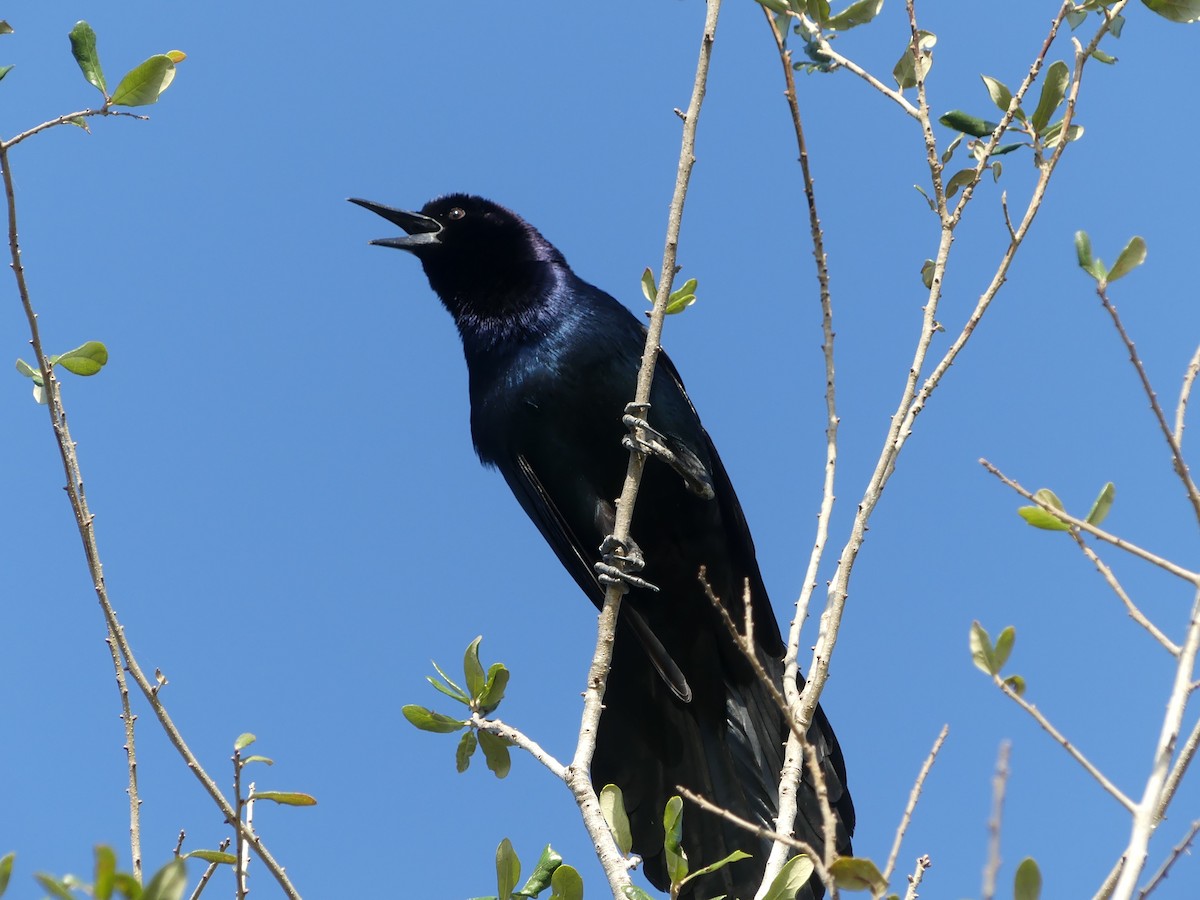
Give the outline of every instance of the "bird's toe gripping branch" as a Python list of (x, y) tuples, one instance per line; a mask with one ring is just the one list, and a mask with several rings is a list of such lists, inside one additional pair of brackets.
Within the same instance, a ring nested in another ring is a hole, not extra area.
[(626, 589), (631, 586), (657, 592), (658, 587), (634, 574), (644, 568), (645, 560), (641, 550), (631, 538), (624, 542), (620, 541), (612, 534), (606, 536), (599, 549), (603, 561), (596, 563), (593, 567), (599, 581), (605, 585), (613, 584), (620, 585)]
[(710, 475), (702, 461), (683, 442), (655, 430), (645, 419), (633, 414), (646, 408), (636, 404), (628, 404), (622, 420), (630, 432), (622, 440), (623, 446), (627, 449), (658, 458), (670, 466), (683, 480), (688, 490), (706, 500), (714, 499), (715, 494)]

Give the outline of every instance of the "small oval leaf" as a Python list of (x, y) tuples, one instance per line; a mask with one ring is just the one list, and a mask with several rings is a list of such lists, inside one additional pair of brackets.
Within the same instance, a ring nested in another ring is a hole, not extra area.
[(202, 860), (206, 862), (222, 865), (234, 865), (237, 860), (236, 855), (220, 851), (204, 849), (197, 849), (184, 854), (185, 858), (194, 858)]
[(520, 876), (520, 861), (509, 839), (504, 837), (496, 851), (496, 864), (498, 895), (499, 900), (508, 900), (518, 884)]
[(1124, 276), (1139, 266), (1145, 261), (1147, 249), (1144, 239), (1139, 236), (1134, 236), (1128, 243), (1118, 256), (1108, 274), (1107, 279), (1110, 283)]
[(998, 670), (994, 663), (995, 657), (994, 651), (989, 634), (978, 621), (973, 621), (969, 635), (969, 645), (973, 661), (977, 668), (989, 676), (996, 674)]
[(317, 806), (317, 800), (309, 794), (298, 792), (272, 791), (256, 791), (250, 795), (250, 799), (257, 800), (269, 800), (281, 805), (300, 806)]
[(235, 741), (234, 746), (234, 751), (241, 751), (256, 741), (256, 736), (252, 733), (242, 733)]
[(456, 752), (456, 768), (459, 773), (463, 773), (468, 769), (472, 755), (473, 755), (477, 746), (477, 740), (473, 730), (468, 729), (462, 736), (458, 745)]
[(421, 730), (437, 733), (454, 733), (466, 726), (467, 722), (455, 719), (429, 710), (419, 705), (409, 704), (402, 707), (402, 713), (409, 722)]
[(1053, 114), (1064, 98), (1069, 78), (1069, 69), (1064, 61), (1056, 61), (1047, 68), (1037, 106), (1029, 122), (1037, 133), (1043, 130)]
[(613, 834), (618, 847), (624, 855), (629, 855), (632, 845), (632, 837), (628, 817), (625, 809), (622, 791), (619, 787), (613, 784), (608, 784), (603, 787), (599, 795), (599, 800), (603, 816)]
[(1039, 869), (1034, 859), (1026, 858), (1019, 865), (1016, 871), (1014, 881), (1014, 900), (1039, 900), (1042, 886), (1042, 880)]
[(481, 729), (478, 733), (479, 746), (483, 751), (487, 767), (499, 778), (504, 778), (508, 775), (511, 768), (511, 759), (508, 742), (502, 738)]
[(175, 64), (167, 54), (158, 54), (149, 58), (125, 75), (114, 91), (109, 105), (133, 107), (155, 104), (162, 93), (169, 87), (175, 76)]
[(872, 860), (866, 858), (840, 857), (830, 867), (830, 873), (838, 887), (843, 890), (860, 891), (869, 891), (878, 896), (886, 889), (887, 883)]
[(107, 98), (106, 83), (98, 57), (95, 32), (86, 21), (79, 20), (69, 34), (72, 53), (86, 80), (95, 87)]

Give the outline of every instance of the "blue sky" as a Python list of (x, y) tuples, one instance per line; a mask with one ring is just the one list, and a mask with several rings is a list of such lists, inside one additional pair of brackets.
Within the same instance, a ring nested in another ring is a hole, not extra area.
[[(424, 681), (431, 657), (453, 671), (472, 637), (513, 671), (502, 715), (564, 759), (571, 749), (595, 616), (494, 473), (479, 468), (469, 442), (464, 368), (456, 333), (413, 259), (366, 245), (388, 226), (343, 199), (355, 195), (411, 209), (446, 191), (480, 192), (521, 212), (563, 251), (577, 272), (640, 310), (639, 273), (659, 260), (686, 104), (704, 12), (698, 0), (626, 0), (598, 8), (541, 1), (497, 7), (442, 3), (252, 4), (229, 14), (196, 4), (10, 4), (0, 62), (17, 64), (2, 84), (4, 136), (98, 100), (71, 60), (66, 36), (77, 17), (92, 21), (110, 81), (149, 54), (179, 48), (189, 56), (148, 122), (93, 120), (92, 134), (60, 127), (13, 151), (24, 260), (49, 351), (104, 340), (112, 361), (98, 378), (65, 377), (65, 398), (94, 510), (109, 589), (143, 666), (166, 673), (165, 703), (211, 773), (227, 786), (232, 740), (250, 730), (276, 765), (257, 774), (259, 787), (314, 793), (316, 809), (259, 808), (255, 824), (305, 896), (469, 897), (494, 892), (493, 849), (507, 835), (529, 866), (548, 840), (584, 873), (590, 897), (606, 893), (568, 794), (531, 760), (517, 757), (509, 779), (454, 771), (453, 739), (415, 732), (398, 712), (409, 701), (444, 706)], [(966, 644), (971, 620), (1018, 629), (1011, 669), (1029, 680), (1029, 697), (1129, 794), (1140, 796), (1171, 679), (1170, 658), (1140, 632), (1068, 539), (1028, 529), (1013, 512), (1020, 502), (976, 464), (984, 456), (1030, 487), (1052, 486), (1072, 509), (1085, 511), (1104, 481), (1117, 484), (1109, 528), (1188, 566), (1197, 530), (1124, 352), (1075, 260), (1071, 235), (1082, 227), (1108, 262), (1133, 233), (1147, 239), (1148, 263), (1112, 290), (1162, 399), (1171, 410), (1200, 329), (1194, 274), (1197, 127), (1186, 93), (1200, 76), (1195, 32), (1132, 5), (1115, 67), (1089, 65), (1077, 116), (1087, 134), (1070, 148), (1000, 299), (926, 411), (877, 512), (858, 565), (824, 703), (844, 748), (859, 816), (856, 850), (883, 863), (916, 771), (944, 722), (951, 730), (901, 854), (900, 872), (930, 853), (925, 896), (978, 897), (997, 745), (1012, 740), (1000, 896), (1025, 855), (1039, 859), (1049, 897), (1091, 895), (1126, 842), (1127, 815), (972, 666)], [(737, 486), (780, 619), (799, 590), (817, 509), (824, 447), (819, 307), (779, 66), (757, 5), (741, 0), (722, 11), (679, 261), (700, 283), (700, 303), (667, 323), (665, 342)], [(128, 863), (124, 752), (110, 665), (45, 412), (12, 370), (0, 398), (5, 429), (2, 703), (0, 851), (18, 851), (12, 897), (38, 896), (30, 872), (88, 870), (94, 842), (111, 843)], [(929, 179), (917, 126), (848, 72), (797, 77), (833, 275), (842, 428), (837, 510), (821, 581), (828, 579), (897, 400), (921, 319), (920, 263), (936, 251), (936, 223), (911, 185)], [(980, 72), (1016, 85), (1041, 41), (1055, 5), (1025, 1), (1009, 4), (926, 3), (921, 25), (937, 34), (930, 105), (992, 115)], [(214, 846), (224, 834), (220, 817), (142, 708), (138, 741), (147, 865), (165, 862), (182, 827), (189, 848)], [(1022, 206), (1034, 178), (1026, 154), (1010, 155), (1000, 185), (984, 184), (955, 244), (941, 317), (953, 334), (993, 272), (1004, 238), (999, 191)], [(1184, 584), (1106, 552), (1145, 612), (1179, 640), (1192, 597)], [(839, 38), (837, 48), (886, 79), (906, 42), (903, 6), (892, 0), (874, 25)], [(1200, 789), (1186, 785), (1151, 848), (1154, 868), (1197, 816)], [(29, 357), (26, 326), (10, 283), (2, 326), (9, 358)], [(1200, 893), (1200, 867), (1185, 857), (1157, 897)], [(254, 897), (279, 895), (255, 862)], [(1069, 57), (1065, 34), (1050, 58)]]

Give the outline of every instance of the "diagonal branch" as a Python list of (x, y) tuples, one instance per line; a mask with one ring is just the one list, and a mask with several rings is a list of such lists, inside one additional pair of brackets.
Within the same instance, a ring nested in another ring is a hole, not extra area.
[[(630, 884), (626, 863), (601, 813), (599, 801), (589, 775), (612, 655), (616, 624), (623, 590), (622, 586), (609, 584), (599, 619), (596, 647), (588, 674), (578, 742), (575, 753), (566, 773), (566, 782), (574, 795), (597, 854), (615, 894)], [(659, 351), (665, 312), (676, 268), (676, 256), (682, 215), (692, 168), (695, 162), (694, 147), (699, 115), (705, 94), (710, 61), (721, 0), (707, 0), (706, 17), (692, 93), (687, 111), (683, 115), (683, 132), (675, 187), (668, 214), (668, 225), (658, 292), (652, 312), (632, 406), (648, 409), (653, 376)], [(613, 537), (622, 545), (629, 541), (631, 523), (646, 457), (632, 449), (621, 494), (617, 502)]]

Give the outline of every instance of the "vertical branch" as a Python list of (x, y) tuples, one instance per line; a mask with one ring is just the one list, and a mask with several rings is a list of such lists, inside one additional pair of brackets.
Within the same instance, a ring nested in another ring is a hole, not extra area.
[[(596, 736), (611, 659), (615, 630), (623, 589), (621, 585), (609, 584), (599, 618), (597, 641), (588, 676), (578, 743), (571, 763), (567, 769), (567, 784), (575, 796), (599, 859), (615, 893), (629, 883), (626, 864), (603, 818), (589, 772), (596, 745)], [(706, 17), (691, 98), (683, 119), (683, 132), (675, 186), (668, 214), (668, 224), (658, 291), (652, 312), (632, 406), (644, 412), (648, 408), (667, 304), (676, 268), (676, 258), (682, 215), (692, 168), (695, 162), (694, 148), (699, 116), (705, 94), (710, 61), (721, 0), (707, 0)], [(632, 518), (645, 462), (644, 455), (632, 449), (621, 494), (617, 502), (613, 536), (618, 543), (628, 543)]]
[[(826, 432), (826, 456), (821, 498), (815, 538), (789, 630), (782, 687), (791, 709), (798, 709), (800, 694), (797, 684), (799, 647), (803, 623), (807, 618), (809, 604), (817, 583), (817, 574), (828, 538), (829, 523), (833, 509), (837, 454), (837, 436), (839, 420), (836, 406), (833, 314), (828, 265), (794, 79), (791, 56), (771, 14), (764, 7), (763, 11), (776, 45), (785, 79), (785, 94), (793, 124), (809, 216), (809, 225), (817, 276), (822, 317), (822, 347), (825, 369)], [(779, 789), (779, 805), (775, 828), (779, 833), (791, 833), (797, 811), (797, 792), (803, 756), (800, 728), (789, 735)], [(770, 885), (787, 860), (789, 848), (780, 842), (773, 846), (764, 872), (763, 885)]]
[(125, 743), (123, 747), (127, 754), (128, 782), (127, 792), (129, 799), (131, 863), (133, 876), (138, 883), (142, 882), (142, 859), (140, 839), (140, 808), (141, 802), (138, 790), (135, 733), (135, 722), (137, 717), (132, 713), (127, 683), (120, 655), (111, 631), (105, 640), (111, 655), (121, 700), (122, 711), (121, 716), (125, 733)]
[(1114, 892), (1117, 897), (1131, 897), (1146, 861), (1149, 840), (1159, 819), (1159, 803), (1168, 779), (1171, 761), (1182, 726), (1182, 722), (1194, 675), (1195, 664), (1200, 645), (1200, 590), (1197, 590), (1188, 628), (1179, 658), (1174, 681), (1156, 748), (1151, 773), (1147, 780), (1142, 799), (1135, 810), (1130, 838), (1124, 856), (1124, 863)]
[(996, 888), (996, 876), (1001, 863), (1000, 850), (1004, 798), (1009, 772), (1009, 762), (1011, 750), (1011, 743), (1005, 740), (1000, 746), (993, 783), (993, 811), (988, 823), (989, 841), (988, 856), (983, 875), (982, 900), (993, 900)]

